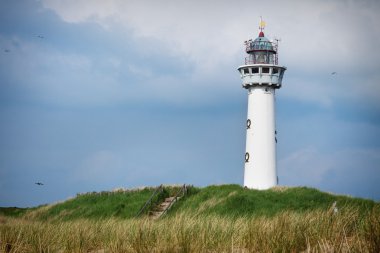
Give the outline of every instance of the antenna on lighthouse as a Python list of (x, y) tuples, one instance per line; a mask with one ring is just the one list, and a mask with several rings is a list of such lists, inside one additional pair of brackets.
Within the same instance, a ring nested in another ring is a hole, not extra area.
[(272, 41), (271, 41), (276, 52), (275, 57), (275, 63), (278, 64), (278, 60), (279, 54), (278, 49), (279, 43), (281, 40), (281, 38), (274, 37)]

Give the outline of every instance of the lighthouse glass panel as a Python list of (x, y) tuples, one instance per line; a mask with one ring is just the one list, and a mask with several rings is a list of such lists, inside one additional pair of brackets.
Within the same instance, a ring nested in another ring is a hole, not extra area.
[(255, 56), (255, 58), (256, 62), (254, 63), (266, 63), (266, 56), (264, 52), (259, 52), (254, 54)]
[(269, 62), (267, 63), (271, 64), (274, 64), (274, 55), (271, 53), (269, 53)]

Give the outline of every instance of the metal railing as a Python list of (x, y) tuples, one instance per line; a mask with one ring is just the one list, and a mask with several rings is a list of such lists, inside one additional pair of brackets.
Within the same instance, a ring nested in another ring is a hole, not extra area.
[[(252, 40), (248, 41), (245, 42), (246, 50), (246, 51), (250, 56), (245, 58), (245, 64), (261, 64), (259, 63), (273, 64), (277, 65), (278, 63), (278, 44), (279, 40), (277, 39), (276, 38), (274, 42), (264, 41), (255, 43), (254, 44)], [(267, 52), (267, 59), (263, 61), (262, 60), (258, 61), (259, 60), (254, 59), (253, 55), (255, 51), (262, 51)], [(269, 53), (274, 55), (274, 59), (269, 59)]]
[(258, 42), (254, 43), (255, 42), (246, 43), (246, 52), (248, 53), (257, 50), (262, 50), (276, 52), (275, 48), (274, 47), (273, 43), (272, 43), (268, 41), (260, 41), (262, 42)]
[(136, 217), (140, 216), (143, 212), (151, 203), (153, 199), (157, 194), (161, 194), (163, 191), (163, 186), (161, 183), (161, 185), (156, 188), (156, 189), (150, 197), (139, 211), (136, 215), (135, 217)]
[(185, 183), (179, 190), (175, 196), (167, 207), (162, 213), (160, 217), (161, 217), (167, 213), (167, 212), (178, 199), (182, 193), (182, 196), (180, 197), (184, 197), (187, 193), (187, 187)]
[(268, 55), (263, 55), (258, 59), (255, 58), (256, 56), (252, 54), (248, 55), (250, 56), (245, 57), (245, 64), (271, 64), (278, 65), (278, 58), (275, 56), (277, 55), (272, 55), (266, 54)]

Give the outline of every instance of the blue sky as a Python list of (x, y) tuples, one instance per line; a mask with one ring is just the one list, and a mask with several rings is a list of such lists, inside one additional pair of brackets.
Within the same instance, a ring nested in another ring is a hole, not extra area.
[[(247, 95), (241, 84), (237, 67), (243, 64), (245, 55), (243, 41), (258, 36), (258, 19), (262, 15), (267, 24), (265, 35), (269, 38), (280, 38), (279, 63), (287, 67), (282, 87), (276, 94), (276, 111), (278, 137), (277, 156), (280, 185), (315, 187), (325, 191), (380, 200), (380, 75), (379, 71), (380, 61), (380, 3), (376, 1), (173, 1), (148, 1), (22, 0), (18, 1), (0, 0), (0, 206), (32, 206), (64, 200), (81, 192), (110, 190), (120, 187), (130, 188), (166, 184), (193, 184), (199, 186), (234, 183), (242, 184), (244, 160)], [(46, 185), (40, 186), (33, 184), (40, 181)]]

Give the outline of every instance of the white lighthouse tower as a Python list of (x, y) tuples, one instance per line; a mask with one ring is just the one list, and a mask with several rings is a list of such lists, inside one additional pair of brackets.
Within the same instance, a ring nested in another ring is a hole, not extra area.
[(277, 53), (278, 43), (269, 41), (264, 35), (265, 23), (260, 19), (259, 36), (254, 40), (250, 40), (245, 42), (247, 56), (245, 59), (245, 65), (240, 66), (237, 70), (241, 73), (242, 85), (248, 92), (248, 108), (246, 128), (247, 128), (246, 139), (245, 167), (244, 172), (244, 186), (249, 188), (258, 189), (267, 189), (277, 185), (278, 181), (276, 166), (276, 145), (277, 141), (276, 136), (277, 133), (275, 125), (275, 90), (281, 88), (282, 80), (286, 67), (278, 65), (278, 55)]

